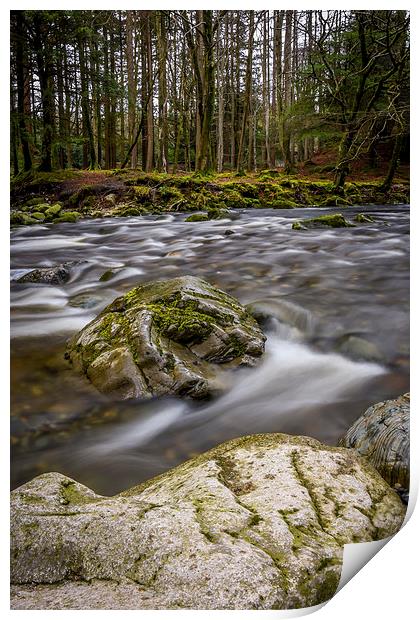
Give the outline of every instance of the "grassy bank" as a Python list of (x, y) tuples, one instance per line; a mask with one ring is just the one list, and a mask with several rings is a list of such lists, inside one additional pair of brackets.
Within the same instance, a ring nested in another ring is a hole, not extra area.
[(230, 173), (214, 175), (147, 173), (136, 170), (117, 170), (108, 171), (87, 171), (69, 170), (50, 173), (28, 173), (14, 179), (11, 185), (11, 225), (51, 222), (75, 221), (80, 218), (121, 217), (166, 212), (215, 212), (219, 210), (241, 208), (258, 208), (291, 209), (301, 207), (344, 207), (356, 204), (396, 204), (409, 202), (409, 183), (402, 181), (394, 184), (389, 192), (380, 191), (381, 181), (367, 180), (347, 182), (342, 193), (338, 193), (330, 180), (311, 177), (287, 176), (276, 170), (267, 170), (257, 174), (240, 176)]

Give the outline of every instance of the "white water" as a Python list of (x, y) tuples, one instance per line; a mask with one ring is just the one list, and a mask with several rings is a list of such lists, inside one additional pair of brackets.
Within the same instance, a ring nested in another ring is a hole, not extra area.
[(173, 402), (151, 403), (146, 413), (135, 420), (121, 425), (115, 425), (112, 432), (108, 429), (96, 433), (94, 442), (88, 440), (89, 446), (78, 446), (78, 450), (85, 462), (143, 447), (160, 435), (184, 428), (191, 429), (197, 426), (205, 437), (210, 430), (215, 433), (218, 427), (228, 425), (237, 426), (244, 425), (248, 433), (259, 432), (261, 420), (270, 421), (281, 430), (282, 418), (291, 414), (298, 415), (310, 408), (316, 408), (346, 400), (370, 380), (387, 372), (379, 364), (354, 362), (338, 354), (317, 352), (296, 339), (303, 335), (277, 322), (267, 341), (264, 361), (256, 368), (228, 373), (225, 378), (226, 385), (232, 384), (225, 394), (211, 404), (194, 410), (188, 402)]

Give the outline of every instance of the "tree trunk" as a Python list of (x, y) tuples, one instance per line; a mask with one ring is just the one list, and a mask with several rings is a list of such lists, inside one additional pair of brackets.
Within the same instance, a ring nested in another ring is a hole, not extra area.
[(225, 32), (223, 38), (223, 32), (221, 29), (220, 36), (218, 33), (217, 44), (218, 59), (217, 66), (217, 76), (218, 98), (218, 120), (217, 143), (217, 171), (222, 173), (224, 158), (224, 84), (226, 65), (226, 54), (223, 43), (227, 36), (227, 16), (225, 19)]
[(18, 123), (20, 140), (22, 147), (22, 151), (24, 162), (24, 170), (29, 171), (32, 167), (32, 162), (25, 107), (25, 72), (27, 75), (27, 57), (25, 51), (25, 38), (26, 32), (23, 17), (21, 11), (15, 11), (17, 35), (16, 40), (16, 69), (17, 91), (17, 101)]
[(246, 130), (249, 123), (249, 119), (251, 107), (252, 89), (251, 90), (252, 80), (252, 60), (253, 48), (254, 26), (254, 11), (250, 10), (249, 25), (248, 48), (247, 56), (246, 79), (244, 99), (244, 108), (242, 120), (242, 125), (237, 158), (237, 170), (238, 172), (242, 171), (243, 165), (243, 155)]
[(148, 96), (147, 107), (147, 140), (146, 163), (146, 172), (150, 172), (153, 170), (154, 160), (154, 131), (153, 108), (153, 79), (152, 50), (151, 27), (150, 12), (147, 10), (145, 35), (146, 41), (147, 65), (147, 92)]
[(210, 148), (210, 130), (214, 112), (215, 90), (215, 74), (213, 54), (213, 38), (215, 34), (213, 23), (212, 11), (207, 10), (203, 11), (199, 10), (197, 14), (196, 35), (195, 42), (190, 29), (186, 28), (185, 32), (193, 66), (195, 78), (197, 105), (196, 160), (195, 167), (196, 171), (203, 171), (209, 169), (211, 165)]
[(18, 148), (17, 143), (18, 142), (17, 135), (16, 111), (15, 107), (14, 98), (14, 94), (12, 90), (10, 98), (11, 107), (10, 130), (10, 138), (12, 154), (13, 170), (13, 176), (17, 176), (19, 173)]
[[(135, 135), (136, 115), (136, 101), (137, 97), (134, 70), (133, 41), (134, 18), (132, 9), (127, 11), (126, 26), (126, 45), (127, 67), (128, 89), (128, 136), (130, 145), (133, 144)], [(133, 170), (137, 167), (137, 142), (131, 152), (131, 158), (130, 165)]]
[(269, 12), (265, 10), (263, 18), (263, 29), (262, 52), (262, 98), (263, 106), (264, 128), (264, 140), (265, 144), (263, 160), (262, 164), (264, 168), (271, 167), (271, 159), (269, 133), (270, 129), (270, 115), (269, 92), (269, 53), (268, 18)]
[(94, 169), (96, 165), (96, 159), (94, 137), (90, 115), (90, 108), (86, 61), (85, 58), (85, 51), (84, 47), (85, 43), (79, 30), (78, 43), (80, 66), (81, 98), (83, 125), (84, 139), (86, 140), (87, 154), (87, 167), (90, 169)]
[(111, 88), (110, 105), (110, 114), (109, 118), (110, 126), (109, 132), (110, 138), (110, 166), (112, 169), (116, 168), (117, 162), (117, 133), (116, 129), (117, 125), (116, 121), (117, 119), (117, 97), (116, 93), (117, 79), (116, 74), (115, 33), (112, 28), (110, 31), (110, 84)]
[(158, 169), (168, 172), (168, 128), (167, 109), (168, 105), (167, 86), (167, 74), (166, 70), (167, 58), (167, 36), (165, 20), (165, 16), (163, 11), (156, 11), (157, 54), (158, 58), (158, 85), (159, 95), (158, 94), (159, 116)]
[(66, 148), (66, 156), (67, 164), (71, 169), (73, 166), (73, 156), (71, 138), (71, 105), (70, 84), (68, 66), (67, 52), (64, 46), (63, 51), (64, 82), (65, 94), (65, 114), (64, 118), (65, 124)]
[(41, 93), (43, 128), (41, 158), (39, 167), (39, 171), (48, 172), (52, 172), (52, 147), (54, 128), (54, 117), (53, 68), (52, 53), (48, 39), (49, 37), (48, 26), (40, 12), (36, 12), (33, 19), (34, 29), (34, 34), (33, 41), (38, 70), (38, 74)]
[[(118, 23), (119, 45), (119, 56), (120, 54), (119, 73), (120, 80), (119, 85), (120, 92), (119, 101), (119, 122), (120, 128), (119, 151), (120, 156), (118, 161), (122, 162), (125, 155), (126, 146), (125, 143), (125, 91), (124, 74), (124, 65), (123, 61), (124, 55), (123, 29), (122, 16), (122, 12), (118, 10)], [(115, 168), (117, 164), (115, 161)]]
[(290, 173), (292, 164), (291, 153), (291, 144), (290, 125), (288, 117), (292, 101), (292, 78), (291, 74), (292, 68), (292, 27), (293, 11), (289, 10), (286, 13), (285, 42), (284, 43), (284, 95), (283, 118), (283, 129), (282, 133), (283, 141), (282, 145), (283, 149), (284, 168), (286, 173)]
[(111, 110), (110, 103), (110, 85), (109, 62), (108, 33), (106, 27), (103, 28), (103, 50), (104, 64), (103, 85), (104, 117), (104, 165), (105, 169), (111, 169), (111, 150), (110, 121)]
[(59, 141), (57, 157), (58, 155), (58, 162), (60, 169), (64, 169), (66, 166), (66, 151), (65, 147), (66, 139), (66, 129), (64, 105), (63, 60), (63, 47), (59, 45), (57, 57), (57, 85), (58, 107), (58, 127)]
[(392, 185), (393, 180), (399, 164), (399, 159), (403, 143), (403, 136), (402, 132), (397, 135), (394, 144), (393, 151), (391, 159), (389, 165), (387, 175), (380, 189), (384, 192), (388, 192)]

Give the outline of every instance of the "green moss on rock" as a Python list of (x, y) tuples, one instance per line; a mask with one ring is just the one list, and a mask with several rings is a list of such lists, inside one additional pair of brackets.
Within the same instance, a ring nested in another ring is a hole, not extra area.
[(31, 215), (31, 217), (35, 219), (40, 221), (44, 221), (46, 216), (45, 215), (44, 213), (38, 212), (32, 212)]
[(292, 224), (292, 229), (297, 230), (304, 230), (308, 228), (328, 227), (337, 228), (349, 227), (353, 227), (354, 225), (344, 218), (342, 214), (336, 213), (338, 214), (325, 215), (314, 218), (310, 218), (298, 221)]
[(54, 223), (66, 222), (73, 223), (77, 221), (80, 217), (80, 214), (77, 212), (66, 211), (68, 212), (60, 212), (59, 217), (58, 217), (54, 219)]
[(62, 205), (57, 203), (45, 210), (45, 216), (48, 218), (54, 218), (58, 216), (58, 215), (62, 210)]
[(198, 213), (194, 213), (186, 218), (185, 222), (209, 221), (209, 218), (207, 214)]
[[(255, 320), (236, 300), (202, 280), (188, 276), (167, 281), (147, 283), (135, 288), (115, 300), (93, 321), (69, 342), (68, 355), (77, 370), (84, 372), (99, 390), (110, 392), (117, 391), (121, 399), (165, 393), (187, 394), (195, 398), (207, 397), (218, 386), (214, 364), (253, 365), (263, 352), (265, 339)], [(118, 369), (118, 382), (113, 374)]]
[(370, 216), (365, 214), (359, 213), (353, 218), (353, 222), (354, 221), (358, 223), (373, 223), (374, 221), (374, 219)]

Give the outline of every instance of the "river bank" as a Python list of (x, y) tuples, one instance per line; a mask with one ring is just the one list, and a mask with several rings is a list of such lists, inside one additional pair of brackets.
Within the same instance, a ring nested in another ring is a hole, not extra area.
[(126, 217), (151, 214), (186, 212), (205, 212), (209, 219), (219, 219), (226, 209), (252, 208), (293, 209), (305, 207), (335, 207), (345, 208), (352, 205), (393, 204), (405, 204), (409, 202), (409, 183), (401, 178), (385, 193), (381, 188), (382, 180), (352, 180), (346, 183), (343, 191), (338, 191), (328, 176), (287, 176), (276, 170), (268, 170), (245, 176), (229, 173), (207, 175), (190, 173), (179, 173), (175, 175), (154, 172), (147, 174), (138, 170), (118, 169), (107, 171), (66, 170), (52, 173), (28, 173), (15, 178), (11, 188), (11, 225), (31, 225), (44, 222), (73, 222), (83, 218)]

